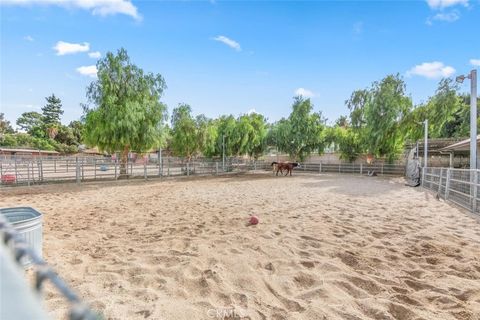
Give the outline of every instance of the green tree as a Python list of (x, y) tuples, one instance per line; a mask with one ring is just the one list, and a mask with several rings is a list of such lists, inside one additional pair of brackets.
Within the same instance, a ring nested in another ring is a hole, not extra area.
[(61, 100), (53, 94), (50, 96), (45, 98), (47, 103), (42, 109), (43, 122), (47, 128), (58, 126), (60, 123), (60, 118), (63, 113)]
[(74, 120), (76, 121), (71, 121), (68, 126), (70, 128), (71, 128), (73, 134), (75, 138), (75, 144), (80, 144), (83, 142), (84, 130), (84, 123), (80, 122), (82, 121)]
[(349, 117), (341, 115), (335, 122), (335, 124), (336, 126), (345, 128), (349, 127), (349, 123), (348, 118)]
[(227, 157), (237, 155), (239, 151), (238, 146), (239, 144), (237, 140), (239, 136), (236, 134), (237, 124), (236, 119), (231, 115), (227, 116), (223, 115), (216, 120), (217, 126), (217, 133), (216, 154), (223, 155), (223, 147), (225, 147), (225, 154)]
[(325, 127), (323, 118), (320, 112), (317, 113), (313, 112), (313, 105), (309, 99), (299, 96), (294, 98), (293, 109), (288, 119), (283, 119), (278, 122), (276, 132), (279, 150), (286, 152), (293, 158), (303, 161), (311, 153), (315, 151), (320, 153), (324, 151), (325, 143), (322, 133)]
[(64, 126), (62, 125), (58, 127), (58, 131), (55, 137), (55, 141), (60, 142), (58, 143), (64, 144), (70, 146), (79, 144), (77, 139), (72, 128), (68, 126)]
[(87, 90), (87, 97), (94, 107), (86, 110), (85, 121), (85, 140), (89, 145), (96, 146), (102, 151), (113, 153), (117, 151), (121, 152), (121, 174), (125, 174), (128, 154), (131, 150), (142, 153), (158, 146), (162, 139), (163, 129), (166, 116), (166, 108), (160, 99), (166, 87), (165, 81), (160, 74), (146, 73), (131, 62), (125, 49), (119, 49), (116, 55), (110, 52), (102, 59), (97, 62), (98, 80), (90, 84)]
[(235, 148), (237, 154), (244, 155), (248, 155), (251, 157), (257, 158), (265, 151), (266, 145), (266, 139), (267, 133), (266, 120), (264, 116), (257, 113), (252, 113), (240, 116), (237, 121), (236, 129), (234, 132), (234, 139), (237, 143)]
[(350, 110), (350, 120), (354, 134), (352, 141), (360, 141), (361, 150), (375, 156), (387, 156), (390, 162), (399, 155), (403, 148), (406, 133), (404, 129), (404, 121), (408, 116), (412, 109), (411, 97), (406, 96), (405, 89), (405, 84), (402, 78), (398, 75), (389, 75), (380, 81), (373, 83), (370, 89), (358, 90), (354, 92), (346, 103)]
[(22, 130), (31, 134), (37, 128), (41, 128), (43, 125), (42, 115), (37, 112), (34, 111), (30, 112), (26, 112), (22, 113), (20, 117), (17, 119), (16, 123), (20, 128)]
[(218, 156), (217, 151), (216, 145), (218, 137), (217, 123), (213, 120), (208, 118), (203, 115), (196, 116), (197, 138), (200, 152), (205, 156), (208, 157)]
[(431, 125), (429, 125), (429, 136), (433, 138), (450, 137), (455, 135), (455, 125), (453, 125), (456, 119), (456, 116), (462, 108), (463, 99), (457, 94), (458, 88), (458, 84), (453, 79), (447, 78), (440, 81), (434, 96), (430, 98), (427, 104), (427, 117)]
[(5, 119), (4, 114), (5, 113), (0, 113), (0, 135), (14, 133), (14, 130), (11, 125), (9, 121)]
[(358, 158), (362, 151), (361, 141), (359, 133), (351, 128), (337, 127), (336, 132), (337, 137), (336, 140), (338, 143), (338, 149), (340, 153), (340, 158), (351, 162)]
[(182, 157), (186, 157), (189, 161), (198, 152), (200, 145), (198, 138), (198, 132), (195, 120), (191, 114), (191, 107), (186, 104), (179, 104), (179, 106), (173, 110), (171, 125), (172, 124), (170, 148), (175, 155)]

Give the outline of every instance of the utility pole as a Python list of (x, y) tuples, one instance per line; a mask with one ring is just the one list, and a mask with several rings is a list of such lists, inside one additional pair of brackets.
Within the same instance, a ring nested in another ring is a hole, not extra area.
[(470, 120), (471, 126), (470, 139), (471, 137), (470, 152), (471, 156), (470, 159), (470, 165), (471, 169), (478, 169), (477, 144), (477, 69), (473, 69), (470, 74), (471, 85), (470, 106)]
[(428, 156), (428, 119), (425, 119), (424, 123), (425, 127), (424, 128), (424, 167), (427, 168)]
[(477, 164), (478, 159), (477, 154), (477, 70), (473, 69), (467, 76), (463, 75), (457, 76), (456, 79), (457, 82), (462, 83), (466, 78), (470, 79), (471, 83), (470, 102), (470, 169), (476, 169), (479, 167)]

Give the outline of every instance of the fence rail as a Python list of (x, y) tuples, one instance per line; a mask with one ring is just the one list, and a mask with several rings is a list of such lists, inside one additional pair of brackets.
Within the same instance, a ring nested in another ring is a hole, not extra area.
[(440, 197), (448, 201), (450, 201), (477, 214), (480, 214), (480, 198), (479, 189), (480, 185), (479, 181), (480, 175), (480, 170), (459, 169), (447, 168), (423, 168), (422, 173), (422, 186), (436, 193)]
[[(121, 177), (151, 179), (149, 178), (161, 177), (203, 175), (217, 175), (227, 173), (236, 173), (254, 170), (271, 170), (270, 162), (259, 160), (250, 160), (235, 158), (228, 158), (224, 164), (221, 160), (203, 159), (197, 159), (189, 161), (180, 158), (166, 157), (159, 159), (153, 159), (143, 158), (135, 161), (131, 160), (122, 165), (119, 161), (111, 158), (79, 157), (57, 159), (53, 158), (7, 159), (0, 159), (0, 186), (12, 186), (62, 182), (75, 182), (79, 183), (88, 181), (109, 180), (115, 180)], [(403, 175), (405, 170), (404, 165), (335, 163), (323, 163), (302, 163), (300, 167), (294, 170), (301, 172), (366, 174), (374, 172), (379, 175)]]

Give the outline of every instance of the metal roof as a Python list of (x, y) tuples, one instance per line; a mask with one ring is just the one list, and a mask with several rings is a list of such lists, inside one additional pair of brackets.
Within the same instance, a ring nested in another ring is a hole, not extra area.
[[(446, 152), (465, 151), (469, 151), (470, 149), (470, 139), (466, 139), (450, 145), (439, 150), (441, 152)], [(477, 146), (479, 145), (480, 139), (480, 135), (477, 135)]]

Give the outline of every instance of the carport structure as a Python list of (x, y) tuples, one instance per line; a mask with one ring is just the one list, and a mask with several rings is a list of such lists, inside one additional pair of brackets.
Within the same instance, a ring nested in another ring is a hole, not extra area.
[[(466, 139), (452, 144), (443, 148), (439, 149), (439, 152), (445, 154), (449, 154), (450, 156), (449, 167), (453, 167), (453, 162), (455, 154), (456, 155), (469, 155), (470, 151), (470, 139)], [(480, 135), (477, 135), (477, 148), (479, 145), (480, 139)], [(478, 162), (479, 160), (477, 155), (477, 157), (477, 168), (478, 166)]]

